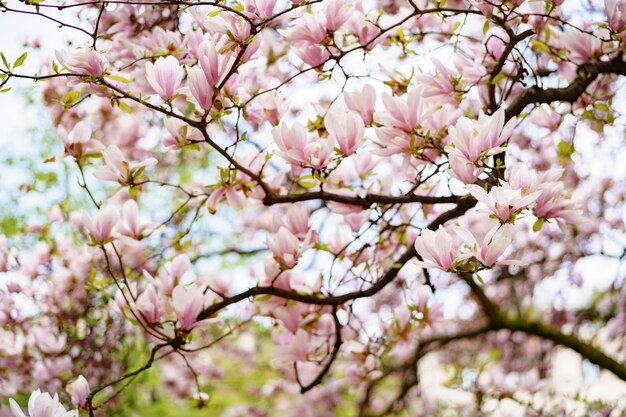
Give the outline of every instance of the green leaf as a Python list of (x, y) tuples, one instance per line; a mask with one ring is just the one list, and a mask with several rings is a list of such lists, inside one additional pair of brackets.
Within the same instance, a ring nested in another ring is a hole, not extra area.
[(571, 159), (571, 156), (575, 151), (574, 145), (569, 143), (565, 140), (561, 140), (557, 145), (557, 153), (560, 158), (561, 158), (562, 162), (566, 162), (566, 161)]
[(503, 79), (504, 75), (504, 73), (503, 72), (500, 72), (491, 80), (491, 84), (494, 85), (496, 84)]
[(132, 108), (126, 103), (122, 101), (118, 101), (118, 107), (125, 113), (132, 113)]
[(19, 57), (18, 57), (16, 61), (14, 62), (13, 67), (14, 69), (22, 65), (24, 62), (28, 54), (29, 53), (25, 52)]
[(597, 103), (593, 106), (598, 110), (608, 114), (609, 113), (611, 112), (609, 106), (603, 103)]
[(6, 58), (2, 52), (0, 52), (0, 58), (2, 61), (5, 67), (5, 68), (10, 69), (10, 67)]
[(542, 227), (545, 222), (545, 218), (538, 218), (534, 223), (532, 229), (535, 232), (539, 232), (542, 228)]
[(117, 75), (108, 75), (107, 78), (124, 83), (128, 84), (130, 82), (127, 78)]

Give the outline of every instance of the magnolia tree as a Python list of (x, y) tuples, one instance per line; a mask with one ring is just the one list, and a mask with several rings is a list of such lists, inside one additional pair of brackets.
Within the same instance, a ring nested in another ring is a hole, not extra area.
[[(554, 388), (555, 354), (571, 349), (587, 368), (625, 380), (626, 297), (623, 286), (625, 180), (622, 115), (626, 1), (470, 0), (377, 0), (73, 1), (26, 1), (22, 3), (0, 2), (1, 20), (30, 13), (33, 26), (51, 20), (73, 43), (22, 56), (1, 55), (0, 88), (5, 92), (23, 79), (35, 81), (59, 141), (45, 162), (68, 170), (67, 196), (59, 205), (48, 204), (46, 217), (0, 239), (0, 387), (2, 416), (146, 415), (143, 408), (160, 395), (188, 409), (211, 407), (227, 416), (438, 415), (487, 415), (512, 406), (519, 415), (619, 415), (625, 403), (593, 400), (585, 391), (588, 381), (569, 395)], [(227, 387), (252, 394), (226, 404), (221, 400)], [(23, 70), (38, 59), (39, 71)], [(143, 401), (129, 399), (129, 392), (138, 392)]]

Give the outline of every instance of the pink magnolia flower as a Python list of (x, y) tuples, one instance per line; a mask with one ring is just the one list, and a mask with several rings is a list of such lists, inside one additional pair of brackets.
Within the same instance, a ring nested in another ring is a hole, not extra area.
[(481, 114), (478, 121), (472, 120), (466, 117), (461, 117), (457, 122), (455, 126), (450, 126), (448, 131), (453, 147), (457, 149), (466, 159), (472, 162), (476, 162), (479, 158), (502, 151), (501, 145), (508, 140), (514, 127), (515, 119), (511, 119), (505, 126), (504, 121), (505, 114), (503, 109), (500, 109), (490, 116)]
[(164, 313), (161, 300), (159, 298), (154, 285), (150, 284), (138, 297), (135, 304), (137, 310), (140, 314), (140, 318), (144, 319), (149, 324), (158, 323)]
[(232, 186), (229, 184), (224, 184), (213, 191), (206, 202), (208, 211), (212, 214), (215, 214), (218, 206), (223, 196), (225, 196), (228, 206), (236, 210), (241, 210), (245, 204), (245, 198), (242, 192), (235, 189), (236, 187)]
[(563, 182), (553, 182), (541, 185), (539, 188), (538, 195), (534, 209), (534, 213), (537, 217), (547, 219), (553, 218), (562, 220), (571, 224), (582, 223), (586, 219), (581, 215), (580, 210), (576, 208), (574, 203), (565, 196)]
[(127, 161), (119, 148), (114, 145), (110, 145), (103, 153), (103, 157), (105, 165), (99, 168), (94, 171), (94, 176), (99, 179), (107, 181), (115, 181), (123, 185), (129, 184), (142, 174), (145, 168), (156, 165), (157, 161), (155, 158), (149, 158), (138, 163), (135, 163)]
[(526, 164), (518, 163), (506, 168), (505, 176), (506, 182), (502, 181), (502, 186), (508, 186), (513, 189), (516, 189), (521, 191), (523, 195), (527, 194), (531, 191), (535, 191), (533, 190), (534, 184), (533, 178)]
[(139, 220), (139, 209), (137, 203), (133, 200), (127, 200), (122, 207), (123, 221), (120, 225), (119, 231), (122, 235), (136, 239), (142, 239), (144, 232), (148, 225), (142, 225)]
[(360, 91), (348, 92), (344, 92), (344, 100), (347, 107), (351, 110), (358, 113), (361, 117), (365, 125), (369, 125), (372, 123), (376, 102), (376, 93), (374, 87), (366, 83)]
[(201, 289), (194, 284), (187, 286), (179, 286), (175, 287), (172, 293), (172, 306), (183, 329), (188, 330), (192, 329), (196, 321), (196, 319), (202, 310), (204, 306), (205, 297)]
[(230, 67), (232, 59), (232, 52), (228, 49), (221, 48), (218, 52), (218, 47), (213, 40), (206, 40), (199, 45), (198, 56), (199, 54), (198, 62), (204, 73), (206, 80), (211, 87), (216, 87), (221, 83), (224, 76), (228, 71)]
[(81, 121), (76, 124), (72, 130), (68, 134), (63, 126), (59, 126), (60, 137), (66, 146), (67, 147), (76, 144), (86, 144), (91, 138), (92, 132), (91, 128), (87, 122)]
[(176, 95), (184, 76), (184, 72), (177, 59), (170, 55), (166, 57), (160, 57), (153, 63), (147, 61), (145, 69), (147, 81), (154, 90), (163, 100), (167, 101), (171, 99)]
[(284, 123), (272, 129), (272, 135), (280, 151), (276, 152), (276, 153), (288, 162), (294, 165), (299, 165), (305, 162), (304, 150), (307, 144), (307, 133), (304, 127), (300, 124), (296, 122), (290, 127)]
[(102, 243), (112, 237), (119, 220), (119, 214), (116, 208), (109, 206), (108, 207), (100, 209), (95, 215), (92, 220), (88, 215), (85, 223), (89, 231), (95, 242)]
[(294, 21), (293, 25), (283, 32), (284, 36), (291, 41), (301, 41), (313, 45), (320, 45), (327, 36), (326, 28), (317, 16), (310, 14), (305, 14), (304, 16)]
[(326, 167), (330, 161), (330, 157), (334, 147), (331, 138), (319, 138), (311, 141), (304, 146), (303, 153), (306, 161), (313, 169), (322, 169)]
[(382, 100), (385, 107), (386, 111), (382, 112), (376, 112), (374, 117), (377, 122), (385, 126), (396, 128), (408, 133), (413, 132), (433, 111), (424, 104), (428, 102), (423, 98), (423, 90), (419, 88), (414, 88), (403, 97), (397, 97), (386, 94), (382, 94)]
[(302, 45), (298, 45), (294, 47), (294, 51), (297, 56), (306, 64), (312, 67), (316, 67), (320, 66), (327, 61), (330, 56), (329, 52), (324, 48), (318, 45), (312, 45), (304, 44)]
[(288, 108), (284, 98), (276, 92), (271, 92), (273, 93), (264, 94), (253, 99), (247, 107), (245, 117), (249, 121), (257, 128), (265, 122), (269, 122), (273, 126), (277, 126)]
[(422, 285), (418, 290), (418, 294), (416, 306), (417, 309), (423, 316), (421, 323), (428, 325), (433, 325), (444, 318), (443, 304), (439, 302), (435, 302), (431, 289), (427, 285)]
[[(604, 0), (605, 5), (604, 9), (608, 19), (608, 25), (614, 32), (618, 33), (622, 32), (626, 24), (626, 2), (623, 0)], [(624, 34), (622, 33), (621, 35), (623, 38)]]
[(213, 88), (209, 84), (202, 68), (195, 66), (187, 68), (188, 82), (189, 88), (193, 96), (203, 109), (210, 110), (212, 106), (214, 93)]
[(358, 37), (360, 44), (363, 45), (365, 50), (370, 51), (384, 40), (388, 36), (388, 32), (386, 32), (381, 35), (381, 29), (373, 23), (376, 19), (375, 14), (373, 13), (366, 15), (364, 13), (355, 10), (352, 14), (351, 18), (347, 23), (349, 30)]
[(250, 24), (242, 17), (233, 13), (228, 13), (224, 12), (214, 16), (210, 16), (209, 19), (205, 20), (205, 24), (210, 32), (223, 35), (224, 43), (223, 50), (233, 50), (245, 42), (250, 34)]
[(191, 262), (189, 258), (185, 253), (177, 256), (170, 262), (165, 263), (164, 268), (165, 273), (159, 274), (159, 279), (162, 289), (166, 295), (170, 295), (175, 286), (177, 286), (184, 275), (191, 267)]
[(476, 167), (475, 163), (469, 160), (456, 148), (449, 149), (448, 158), (451, 174), (451, 175), (466, 184), (473, 184), (484, 169)]
[(364, 135), (365, 126), (361, 117), (356, 114), (345, 111), (332, 111), (325, 117), (325, 125), (331, 139), (336, 141), (342, 154), (346, 156), (353, 154), (361, 145)]
[(562, 40), (567, 52), (567, 57), (575, 64), (582, 64), (602, 54), (602, 47), (603, 43), (599, 37), (581, 31), (577, 29), (570, 29), (562, 35)]
[(276, 4), (276, 0), (244, 0), (244, 9), (245, 13), (252, 17), (260, 19), (265, 19), (269, 17), (273, 16)]
[(421, 234), (416, 240), (414, 244), (417, 252), (425, 261), (415, 261), (415, 265), (425, 268), (436, 268), (445, 271), (450, 271), (454, 264), (461, 259), (459, 256), (459, 243), (443, 226), (439, 226), (438, 230), (434, 231), (428, 229), (424, 229)]
[(179, 148), (190, 141), (195, 141), (195, 142), (203, 140), (201, 132), (197, 129), (176, 118), (165, 118), (164, 124), (168, 132), (171, 136), (164, 139), (164, 145), (169, 147), (178, 149)]
[(267, 245), (272, 253), (275, 260), (288, 269), (293, 268), (297, 263), (298, 259), (312, 244), (314, 235), (312, 231), (309, 231), (302, 242), (290, 231), (286, 227), (281, 227), (278, 232), (268, 237)]
[(108, 63), (105, 57), (96, 51), (85, 48), (78, 48), (72, 51), (63, 51), (55, 50), (55, 55), (62, 66), (67, 67), (70, 71), (83, 74), (88, 74), (95, 77), (101, 76), (104, 72)]
[(530, 120), (536, 125), (547, 129), (551, 131), (556, 131), (561, 123), (561, 115), (550, 107), (546, 106), (540, 106), (535, 108), (530, 115)]
[(480, 185), (471, 184), (466, 186), (470, 193), (480, 202), (484, 204), (491, 213), (503, 223), (510, 221), (522, 210), (526, 209), (530, 205), (539, 197), (540, 192), (534, 192), (527, 195), (522, 195), (522, 191), (503, 187), (493, 187), (488, 194)]
[(416, 77), (416, 82), (423, 87), (424, 91), (423, 94), (424, 98), (435, 99), (443, 103), (448, 103), (454, 105), (459, 105), (454, 95), (455, 91), (455, 87), (452, 76), (443, 64), (435, 58), (431, 58), (431, 60), (437, 69), (438, 72), (436, 76), (428, 73), (418, 74)]
[(485, 16), (489, 16), (493, 14), (494, 6), (492, 2), (489, 2), (481, 0), (469, 0), (469, 3), (477, 9)]
[(478, 244), (476, 239), (468, 230), (461, 228), (456, 229), (456, 233), (467, 243), (470, 252), (468, 255), (473, 256), (484, 266), (489, 268), (493, 266), (497, 263), (501, 265), (518, 265), (523, 263), (515, 260), (511, 260), (497, 261), (511, 244), (513, 237), (513, 232), (514, 226), (510, 224), (500, 224), (493, 227), (485, 236), (480, 245)]
[(344, 221), (350, 228), (354, 233), (358, 233), (361, 228), (370, 218), (371, 214), (370, 210), (364, 210), (360, 212), (350, 213), (344, 215)]
[[(43, 393), (38, 389), (31, 393), (28, 403), (28, 417), (78, 417), (78, 411), (76, 410), (67, 411), (60, 403), (56, 393), (53, 398), (48, 392)], [(16, 402), (10, 397), (9, 404), (13, 417), (27, 417)]]
[(329, 0), (324, 14), (325, 18), (325, 26), (328, 31), (334, 32), (341, 28), (344, 24), (351, 16), (353, 11), (353, 7), (350, 1), (344, 0)]
[(77, 123), (69, 133), (67, 131), (63, 126), (59, 126), (57, 131), (60, 138), (64, 145), (66, 153), (78, 159), (85, 155), (96, 153), (105, 147), (102, 144), (96, 140), (92, 140), (92, 130), (88, 123), (82, 121)]
[(299, 238), (304, 239), (309, 231), (309, 215), (310, 211), (309, 208), (303, 205), (291, 205), (287, 210), (285, 221), (288, 228), (293, 234)]
[(77, 379), (70, 383), (66, 388), (67, 392), (70, 394), (72, 402), (75, 406), (80, 408), (87, 406), (87, 398), (90, 392), (89, 383), (83, 375), (79, 375)]

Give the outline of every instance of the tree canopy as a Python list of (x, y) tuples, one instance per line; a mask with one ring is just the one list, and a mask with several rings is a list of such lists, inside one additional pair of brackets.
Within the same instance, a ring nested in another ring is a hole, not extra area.
[[(0, 182), (12, 200), (0, 219), (0, 394), (0, 416), (22, 417), (121, 416), (267, 416), (622, 415), (625, 401), (589, 394), (600, 381), (618, 386), (626, 380), (625, 207), (624, 99), (626, 4), (623, 0), (369, 0), (218, 0), (214, 1), (154, 0), (2, 0), (0, 20), (28, 17), (34, 26), (46, 21), (70, 40), (67, 44), (25, 43), (22, 54), (0, 53), (0, 92), (26, 95), (45, 121), (18, 143), (32, 154), (28, 163), (2, 151), (3, 162), (24, 168), (30, 179), (19, 184)], [(572, 390), (558, 388), (558, 355), (573, 351), (587, 374)], [(23, 206), (27, 196), (38, 203)]]

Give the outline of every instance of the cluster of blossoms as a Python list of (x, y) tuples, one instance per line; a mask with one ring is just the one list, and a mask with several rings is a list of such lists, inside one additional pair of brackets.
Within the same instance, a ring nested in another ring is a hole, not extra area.
[[(346, 398), (358, 399), (362, 415), (381, 414), (406, 404), (403, 398), (371, 397), (390, 375), (402, 381), (402, 397), (414, 392), (416, 363), (430, 351), (441, 350), (440, 362), (480, 369), (474, 348), (457, 341), (477, 337), (498, 354), (483, 360), (495, 362), (483, 378), (454, 376), (460, 388), (471, 384), (476, 395), (510, 396), (512, 379), (532, 393), (543, 388), (545, 355), (532, 336), (563, 344), (572, 340), (554, 335), (593, 315), (568, 313), (556, 305), (546, 309), (546, 323), (535, 322), (540, 303), (534, 298), (543, 280), (576, 270), (576, 263), (604, 246), (607, 230), (621, 230), (624, 222), (604, 200), (623, 206), (623, 179), (589, 173), (593, 153), (577, 152), (583, 135), (595, 138), (598, 151), (614, 158), (609, 132), (618, 119), (612, 107), (619, 74), (626, 74), (623, 57), (626, 2), (614, 0), (591, 6), (595, 24), (567, 11), (561, 0), (459, 1), (246, 0), (195, 4), (126, 2), (79, 5), (82, 20), (93, 27), (91, 42), (69, 50), (57, 50), (49, 74), (30, 77), (46, 83), (42, 93), (63, 149), (50, 159), (79, 176), (66, 193), (82, 192), (89, 201), (81, 206), (69, 198), (49, 213), (46, 223), (32, 224), (18, 238), (0, 238), (0, 271), (12, 278), (0, 286), (0, 336), (12, 343), (0, 346), (0, 393), (15, 397), (29, 391), (28, 416), (65, 417), (124, 401), (125, 381), (152, 366), (159, 367), (163, 389), (177, 397), (190, 398), (201, 408), (211, 403), (213, 383), (228, 371), (214, 362), (215, 356), (261, 368), (247, 336), (272, 344), (274, 378), (259, 388), (273, 411), (311, 417), (335, 415)], [(616, 330), (626, 319), (626, 306), (607, 296), (604, 311), (619, 311), (611, 320), (611, 339), (625, 336)], [(76, 410), (66, 411), (58, 396), (31, 390), (35, 387), (61, 393), (63, 385)], [(225, 415), (267, 415), (261, 406), (236, 406)], [(149, 361), (140, 363), (117, 351), (147, 347)], [(1, 71), (0, 86), (20, 76), (18, 62)], [(14, 417), (26, 416), (13, 399), (9, 406)], [(579, 339), (569, 347), (583, 354), (588, 351)], [(40, 242), (30, 251), (24, 247), (33, 236)], [(604, 361), (610, 371), (623, 376), (613, 362)]]

